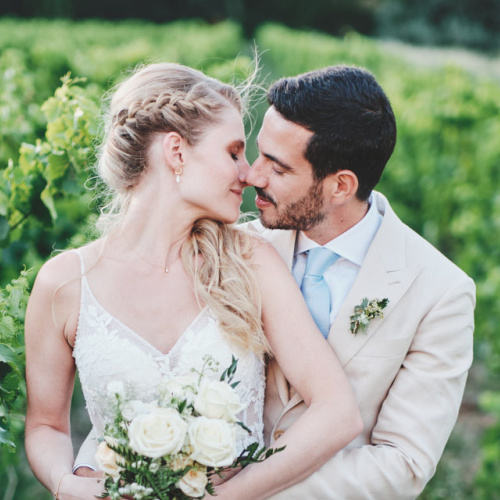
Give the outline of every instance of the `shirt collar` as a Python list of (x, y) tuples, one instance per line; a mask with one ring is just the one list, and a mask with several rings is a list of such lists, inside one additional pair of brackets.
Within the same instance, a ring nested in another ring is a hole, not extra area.
[[(365, 216), (355, 225), (323, 246), (333, 251), (342, 257), (350, 261), (359, 266), (361, 265), (380, 225), (382, 221), (382, 217), (373, 201), (373, 195), (368, 199), (369, 209)], [(299, 230), (295, 248), (295, 255), (305, 252), (320, 245), (307, 237), (302, 231)]]

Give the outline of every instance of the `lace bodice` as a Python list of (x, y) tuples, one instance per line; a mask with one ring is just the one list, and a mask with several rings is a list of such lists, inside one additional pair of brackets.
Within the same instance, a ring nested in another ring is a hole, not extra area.
[(253, 433), (238, 443), (238, 453), (255, 440), (263, 445), (263, 411), (265, 378), (264, 365), (255, 354), (232, 343), (226, 338), (210, 309), (206, 307), (201, 311), (170, 351), (164, 354), (109, 313), (95, 298), (86, 279), (84, 262), (81, 253), (77, 251), (82, 264), (80, 313), (73, 355), (77, 366), (88, 413), (97, 436), (102, 435), (106, 421), (110, 418), (113, 406), (107, 391), (108, 384), (113, 381), (123, 382), (128, 396), (148, 402), (158, 398), (158, 387), (169, 378), (190, 373), (192, 368), (200, 370), (204, 363), (203, 358), (207, 353), (219, 362), (218, 372), (207, 372), (207, 376), (218, 380), (223, 370), (231, 364), (232, 354), (239, 360), (235, 379), (240, 381), (236, 389), (242, 403), (248, 406), (238, 417)]

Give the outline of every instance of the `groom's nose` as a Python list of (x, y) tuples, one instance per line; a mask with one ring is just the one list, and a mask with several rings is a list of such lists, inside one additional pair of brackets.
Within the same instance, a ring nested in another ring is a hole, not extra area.
[(263, 163), (260, 156), (259, 156), (249, 168), (243, 181), (248, 185), (262, 188), (266, 186), (268, 182)]

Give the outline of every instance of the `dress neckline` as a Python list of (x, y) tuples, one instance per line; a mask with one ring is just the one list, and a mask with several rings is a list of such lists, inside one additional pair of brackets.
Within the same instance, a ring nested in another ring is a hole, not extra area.
[[(209, 309), (208, 305), (205, 305), (190, 323), (167, 352), (162, 351), (134, 330), (112, 314), (101, 304), (94, 294), (85, 276), (81, 276), (82, 286), (82, 293), (84, 288), (94, 304), (112, 320), (129, 333), (131, 336), (150, 350), (155, 352), (157, 356), (165, 357), (168, 358), (188, 332), (194, 329), (197, 324), (205, 317)], [(77, 338), (78, 336), (78, 332), (79, 328), (77, 328)], [(82, 311), (82, 303), (80, 308)]]

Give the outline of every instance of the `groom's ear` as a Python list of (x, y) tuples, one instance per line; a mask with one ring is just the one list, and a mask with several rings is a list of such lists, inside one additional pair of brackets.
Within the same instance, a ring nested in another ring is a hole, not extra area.
[(357, 176), (350, 170), (340, 170), (325, 179), (326, 186), (325, 187), (330, 197), (330, 202), (335, 205), (342, 205), (350, 200), (355, 196), (359, 186), (359, 182)]

